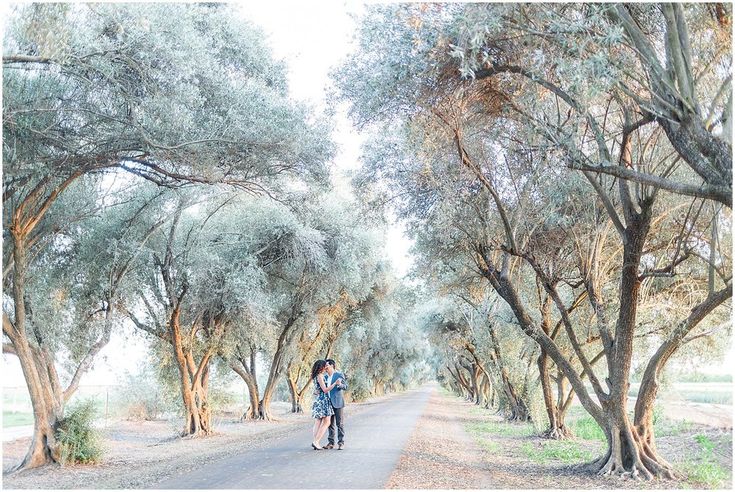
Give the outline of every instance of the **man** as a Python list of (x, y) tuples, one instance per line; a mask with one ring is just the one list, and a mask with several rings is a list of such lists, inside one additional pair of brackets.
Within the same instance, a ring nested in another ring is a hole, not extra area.
[(340, 378), (342, 382), (334, 387), (329, 393), (329, 399), (334, 410), (334, 415), (332, 415), (328, 435), (328, 443), (324, 449), (333, 449), (335, 444), (335, 434), (337, 434), (337, 449), (340, 450), (344, 449), (344, 408), (345, 404), (343, 396), (343, 391), (347, 390), (348, 386), (344, 375), (336, 369), (335, 361), (332, 359), (326, 359), (326, 367), (328, 375), (327, 387)]

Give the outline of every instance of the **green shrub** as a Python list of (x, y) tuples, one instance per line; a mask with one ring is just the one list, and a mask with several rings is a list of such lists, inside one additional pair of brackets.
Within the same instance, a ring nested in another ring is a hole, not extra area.
[(64, 417), (60, 422), (55, 434), (60, 446), (62, 463), (66, 464), (73, 463), (94, 463), (100, 460), (103, 452), (101, 444), (101, 437), (99, 433), (93, 426), (96, 410), (96, 406), (94, 400), (88, 399), (79, 402), (68, 408)]
[(361, 371), (357, 371), (352, 374), (349, 380), (349, 392), (347, 393), (351, 402), (358, 402), (364, 401), (372, 396), (372, 386), (368, 377)]
[(144, 366), (141, 370), (135, 373), (126, 373), (123, 384), (119, 392), (114, 398), (112, 405), (123, 417), (132, 420), (153, 420), (160, 417), (164, 412), (181, 412), (180, 389), (174, 385), (164, 384), (154, 370), (149, 366)]

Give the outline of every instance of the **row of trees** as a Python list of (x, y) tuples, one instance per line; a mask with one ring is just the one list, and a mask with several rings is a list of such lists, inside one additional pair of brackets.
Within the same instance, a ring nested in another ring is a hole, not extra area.
[[(731, 5), (638, 4), (435, 4), (372, 6), (361, 22), (359, 51), (334, 75), (344, 97), (351, 102), (354, 119), (376, 135), (367, 145), (364, 171), (356, 178), (367, 201), (395, 205), (416, 240), (416, 272), (435, 293), (437, 308), (426, 314), (443, 382), (488, 405), (499, 399), (509, 418), (528, 419), (533, 400), (542, 396), (549, 423), (547, 437), (563, 438), (569, 435), (563, 418), (575, 397), (607, 435), (607, 452), (589, 466), (599, 473), (649, 478), (676, 476), (676, 470), (657, 452), (653, 427), (653, 407), (666, 363), (690, 343), (727, 339), (729, 306), (732, 293), (731, 222), (732, 168)], [(632, 416), (626, 411), (632, 370), (640, 372), (641, 384)]]
[[(176, 371), (184, 416), (184, 435), (209, 434), (212, 429), (209, 384), (213, 363), (229, 367), (246, 381), (251, 403), (245, 417), (271, 419), (271, 403), (279, 381), (288, 381), (294, 411), (301, 411), (309, 381), (307, 366), (316, 358), (338, 353), (348, 374), (355, 374), (365, 396), (387, 389), (389, 375), (378, 368), (395, 359), (393, 384), (409, 383), (413, 374), (409, 368), (421, 354), (418, 341), (404, 333), (402, 343), (391, 344), (382, 335), (398, 324), (400, 295), (407, 295), (383, 260), (384, 223), (361, 211), (363, 205), (331, 190), (328, 163), (334, 152), (329, 125), (309, 107), (289, 99), (284, 66), (272, 58), (259, 30), (237, 18), (226, 4), (111, 5), (34, 4), (16, 7), (7, 24), (3, 56), (3, 353), (17, 355), (30, 393), (34, 417), (34, 436), (20, 468), (39, 466), (60, 458), (55, 432), (65, 406), (113, 333), (128, 324), (150, 339), (157, 354), (167, 354)], [(256, 368), (265, 361), (267, 381), (261, 389)]]

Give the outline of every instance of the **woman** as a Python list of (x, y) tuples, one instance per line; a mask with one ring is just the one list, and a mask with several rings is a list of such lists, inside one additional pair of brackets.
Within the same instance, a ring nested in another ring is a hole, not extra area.
[(330, 424), (331, 417), (334, 413), (328, 394), (341, 380), (334, 381), (331, 385), (326, 386), (326, 360), (317, 360), (312, 367), (311, 376), (314, 386), (314, 392), (315, 398), (312, 407), (312, 416), (315, 420), (313, 431), (313, 439), (312, 446), (314, 450), (320, 450), (324, 449), (318, 443), (324, 435)]

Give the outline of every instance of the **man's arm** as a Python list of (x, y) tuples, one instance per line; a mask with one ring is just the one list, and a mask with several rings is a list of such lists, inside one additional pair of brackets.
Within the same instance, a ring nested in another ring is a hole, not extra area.
[(344, 391), (347, 391), (348, 389), (348, 384), (346, 378), (343, 373), (340, 373), (340, 377), (342, 380), (342, 382), (339, 388)]

